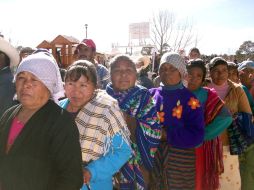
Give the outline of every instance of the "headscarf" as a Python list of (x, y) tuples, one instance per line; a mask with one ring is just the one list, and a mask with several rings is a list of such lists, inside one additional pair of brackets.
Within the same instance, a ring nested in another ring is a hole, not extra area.
[(121, 168), (120, 173), (123, 173), (125, 183), (121, 183), (121, 189), (134, 189), (135, 183), (137, 187), (136, 189), (141, 190), (145, 189), (145, 185), (141, 170), (142, 164), (148, 170), (152, 170), (154, 163), (154, 156), (158, 146), (160, 142), (161, 134), (161, 126), (158, 118), (155, 104), (153, 99), (151, 95), (147, 89), (141, 86), (137, 85), (125, 91), (121, 92), (114, 91), (112, 84), (113, 83), (109, 83), (106, 88), (106, 92), (114, 98), (118, 100), (119, 105), (122, 111), (126, 113), (130, 116), (136, 119), (137, 126), (135, 130), (136, 143), (132, 142), (132, 148), (134, 152), (133, 157)]
[(31, 73), (39, 79), (47, 88), (50, 92), (52, 99), (57, 103), (59, 98), (64, 97), (64, 91), (60, 73), (59, 68), (55, 60), (52, 56), (50, 56), (44, 52), (40, 52), (30, 55), (24, 59), (22, 61), (18, 67), (15, 76), (14, 80), (16, 80), (16, 76), (20, 73), (25, 71)]

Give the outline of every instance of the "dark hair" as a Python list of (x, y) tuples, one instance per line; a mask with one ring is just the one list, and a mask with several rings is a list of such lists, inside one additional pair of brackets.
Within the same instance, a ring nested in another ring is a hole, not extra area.
[(238, 67), (238, 65), (236, 63), (232, 62), (227, 62), (229, 70), (230, 69), (237, 69)]
[(190, 49), (189, 54), (192, 52), (195, 52), (199, 54), (200, 56), (200, 52), (198, 48), (194, 47)]
[(66, 69), (60, 68), (59, 69), (62, 81), (64, 81), (66, 73)]
[(130, 56), (126, 55), (117, 55), (110, 61), (109, 68), (111, 74), (112, 72), (112, 70), (116, 67), (117, 63), (121, 61), (125, 61), (130, 63), (131, 67), (133, 67), (133, 69), (137, 72), (135, 63), (131, 58)]
[(206, 69), (205, 62), (201, 59), (198, 59), (194, 60), (190, 60), (187, 64), (186, 66), (188, 73), (190, 69), (193, 68), (200, 68), (202, 70), (203, 74), (202, 82), (203, 80), (204, 82), (206, 75)]
[(21, 48), (20, 53), (25, 53), (32, 54), (35, 50), (30, 47), (22, 47), (22, 50)]
[(1, 51), (0, 52), (0, 53), (4, 55), (4, 62), (5, 66), (10, 66), (10, 60), (9, 56), (5, 53)]
[(76, 61), (71, 65), (68, 67), (66, 73), (65, 77), (65, 81), (69, 80), (75, 82), (79, 80), (81, 76), (83, 76), (85, 77), (95, 85), (93, 86), (97, 86), (97, 75), (96, 68), (94, 64), (86, 60), (80, 60)]

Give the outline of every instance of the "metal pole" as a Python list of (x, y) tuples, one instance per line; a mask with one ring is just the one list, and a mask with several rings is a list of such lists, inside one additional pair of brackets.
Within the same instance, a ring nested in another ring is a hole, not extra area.
[(85, 24), (86, 34), (86, 40), (87, 38), (87, 32), (88, 24)]

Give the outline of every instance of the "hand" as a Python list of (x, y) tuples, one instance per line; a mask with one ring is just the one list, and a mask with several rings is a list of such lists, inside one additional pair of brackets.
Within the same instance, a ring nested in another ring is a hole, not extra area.
[(90, 171), (88, 169), (84, 168), (83, 171), (83, 176), (84, 184), (89, 184), (90, 183), (91, 175)]
[(167, 141), (167, 132), (165, 128), (163, 127), (161, 131), (161, 141)]
[(135, 133), (136, 133), (135, 131), (137, 126), (137, 122), (135, 118), (131, 116), (124, 112), (124, 117), (127, 124), (127, 126), (131, 134), (130, 139), (131, 137), (131, 141), (135, 143), (136, 141)]

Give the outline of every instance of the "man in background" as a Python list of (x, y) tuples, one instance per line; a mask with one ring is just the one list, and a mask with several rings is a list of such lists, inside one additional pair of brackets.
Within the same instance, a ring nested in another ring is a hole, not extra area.
[(77, 55), (76, 54), (77, 59), (84, 59), (89, 61), (95, 64), (97, 72), (98, 82), (98, 88), (103, 89), (105, 89), (110, 80), (109, 77), (109, 72), (107, 68), (101, 64), (100, 64), (95, 60), (96, 52), (96, 46), (93, 40), (91, 39), (84, 39), (76, 48), (75, 52)]

